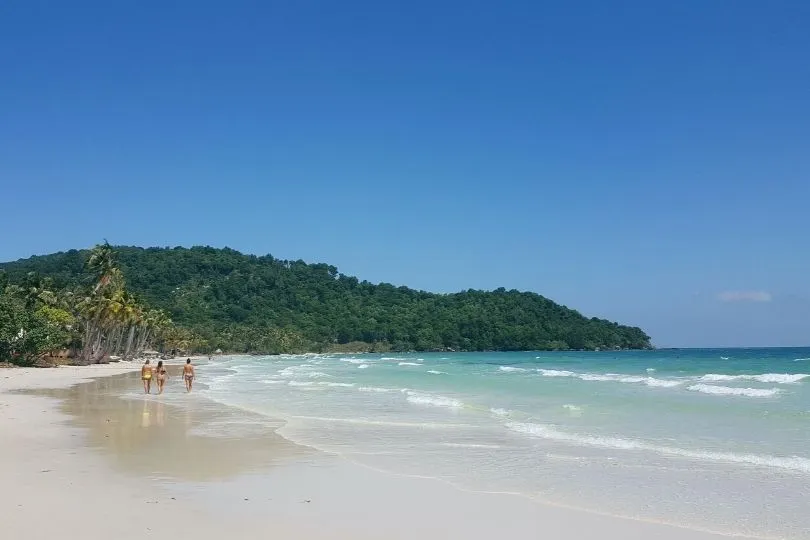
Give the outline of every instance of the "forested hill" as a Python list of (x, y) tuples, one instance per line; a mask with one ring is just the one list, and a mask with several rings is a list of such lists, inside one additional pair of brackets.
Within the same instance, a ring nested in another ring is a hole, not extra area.
[[(319, 351), (345, 344), (373, 344), (373, 350), (506, 350), (635, 349), (650, 348), (650, 338), (639, 328), (624, 326), (605, 320), (587, 317), (536, 294), (500, 289), (490, 292), (472, 290), (451, 294), (435, 294), (387, 284), (374, 284), (341, 274), (334, 266), (245, 255), (231, 249), (115, 247), (128, 288), (148, 306), (165, 310), (175, 323), (193, 331), (204, 347), (234, 351), (268, 352)], [(53, 279), (56, 287), (71, 288), (88, 282), (83, 270), (89, 251), (71, 251), (0, 264), (10, 282), (21, 282), (30, 271)]]

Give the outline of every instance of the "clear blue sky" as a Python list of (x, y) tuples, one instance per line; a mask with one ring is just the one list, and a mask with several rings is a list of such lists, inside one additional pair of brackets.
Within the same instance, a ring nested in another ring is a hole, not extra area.
[(343, 273), (436, 291), (505, 287), (536, 291), (582, 312), (643, 326), (660, 346), (791, 345), (810, 343), (810, 1), (712, 1), (437, 2), (185, 1), (57, 1), (11, 0), (0, 5), (0, 191), (2, 214), (0, 261), (91, 245), (105, 238), (116, 244), (229, 246), (246, 252), (335, 264)]

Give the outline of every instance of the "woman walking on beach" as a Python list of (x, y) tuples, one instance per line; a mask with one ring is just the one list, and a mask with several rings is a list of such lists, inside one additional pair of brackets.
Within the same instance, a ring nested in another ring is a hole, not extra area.
[(187, 392), (191, 392), (193, 383), (194, 375), (194, 367), (191, 363), (191, 359), (189, 358), (186, 363), (183, 367), (183, 374), (185, 382)]
[(153, 373), (153, 369), (150, 364), (150, 360), (148, 358), (142, 367), (141, 374), (142, 379), (145, 393), (147, 394), (151, 393), (151, 381)]
[(158, 363), (156, 371), (157, 373), (158, 395), (162, 394), (165, 384), (167, 377), (167, 371), (163, 365), (163, 361), (161, 359)]

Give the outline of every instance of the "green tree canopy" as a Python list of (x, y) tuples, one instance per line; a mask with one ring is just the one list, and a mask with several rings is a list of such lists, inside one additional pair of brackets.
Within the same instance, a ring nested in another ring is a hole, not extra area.
[(150, 306), (161, 309), (178, 325), (194, 333), (196, 338), (175, 334), (174, 342), (233, 351), (290, 352), (327, 349), (356, 342), (374, 344), (380, 350), (502, 350), (631, 349), (650, 348), (650, 339), (641, 329), (583, 315), (535, 293), (501, 289), (489, 292), (472, 290), (451, 294), (435, 294), (385, 283), (374, 284), (341, 274), (334, 266), (276, 259), (271, 256), (246, 255), (227, 248), (145, 248), (103, 246), (91, 252), (76, 250), (1, 264), (11, 283), (22, 283), (30, 271), (50, 279), (55, 286), (70, 289), (92, 281), (98, 285), (115, 280), (116, 263), (126, 277), (128, 289)]

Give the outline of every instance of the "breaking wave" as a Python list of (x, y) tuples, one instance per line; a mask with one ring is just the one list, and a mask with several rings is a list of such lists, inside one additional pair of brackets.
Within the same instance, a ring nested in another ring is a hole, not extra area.
[(407, 391), (407, 401), (414, 404), (439, 407), (454, 408), (460, 408), (464, 406), (464, 403), (460, 400), (443, 396)]
[(700, 380), (708, 382), (733, 381), (740, 380), (750, 380), (765, 383), (790, 384), (797, 383), (806, 378), (810, 377), (810, 374), (787, 374), (771, 373), (752, 375), (743, 374), (738, 375), (715, 374), (711, 373), (700, 377)]
[(702, 384), (695, 384), (687, 388), (687, 390), (700, 392), (702, 393), (716, 395), (728, 395), (763, 398), (772, 397), (782, 392), (777, 388), (766, 389), (748, 388), (731, 387)]
[(567, 442), (583, 446), (622, 450), (636, 450), (654, 452), (662, 455), (683, 457), (702, 461), (725, 462), (776, 468), (806, 473), (810, 473), (810, 459), (799, 457), (785, 457), (749, 454), (738, 454), (730, 452), (707, 451), (687, 449), (657, 445), (640, 440), (575, 434), (559, 430), (552, 426), (539, 424), (510, 422), (506, 426), (513, 431), (534, 437), (551, 440)]
[(659, 387), (666, 388), (678, 386), (683, 384), (684, 380), (666, 379), (660, 379), (648, 376), (640, 376), (616, 374), (601, 374), (579, 373), (564, 370), (542, 369), (537, 369), (538, 373), (545, 377), (565, 377), (576, 378), (585, 381), (599, 381), (644, 384), (651, 387)]

